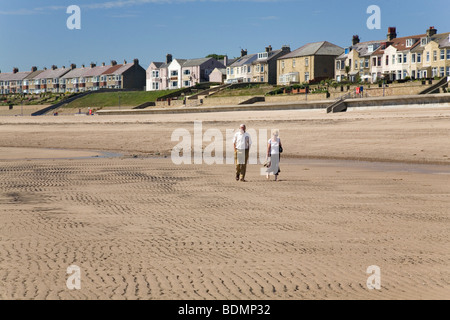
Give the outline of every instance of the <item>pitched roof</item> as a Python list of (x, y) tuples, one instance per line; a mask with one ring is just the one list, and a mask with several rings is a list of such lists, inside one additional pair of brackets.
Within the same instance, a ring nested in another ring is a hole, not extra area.
[(337, 56), (341, 55), (344, 49), (338, 46), (326, 41), (321, 42), (309, 43), (295, 50), (288, 54), (281, 57), (280, 59), (284, 59), (297, 57), (317, 55), (326, 55)]
[(76, 68), (74, 69), (73, 69), (62, 77), (62, 79), (67, 79), (84, 77), (85, 73), (90, 69), (88, 68)]
[(202, 65), (204, 63), (212, 59), (211, 56), (210, 58), (206, 58), (190, 59), (185, 61), (182, 65), (182, 67), (190, 67)]
[[(121, 75), (135, 65), (133, 64), (135, 63), (126, 63), (128, 64), (117, 65), (107, 70), (103, 73), (101, 74), (106, 75)], [(119, 67), (117, 69), (113, 68), (115, 67)]]
[(224, 68), (215, 68), (212, 72), (212, 73), (217, 71), (223, 73), (221, 74), (226, 75), (226, 69)]
[(37, 70), (33, 72), (30, 72), (26, 78), (24, 79), (29, 80), (34, 79), (36, 77), (40, 74), (44, 72), (44, 70)]
[(449, 48), (450, 46), (450, 33), (444, 33), (446, 34), (442, 34), (442, 38), (439, 41), (439, 48)]
[(32, 72), (20, 72), (14, 73), (10, 72), (12, 73), (1, 73), (0, 76), (0, 81), (19, 81), (24, 79)]
[[(386, 43), (386, 47), (381, 46), (376, 50), (372, 53), (377, 55), (385, 53), (384, 52), (384, 50), (391, 46), (395, 48), (399, 51), (411, 50), (415, 48), (420, 45), (420, 39), (427, 36), (426, 34), (423, 34), (419, 35), (415, 35), (396, 38), (390, 41), (385, 41), (380, 44)], [(406, 47), (406, 41), (409, 39), (414, 39), (417, 41), (410, 47)]]
[(162, 68), (160, 67), (166, 63), (163, 62), (153, 62), (150, 64), (154, 64), (156, 68)]
[(39, 74), (33, 77), (33, 79), (50, 79), (59, 78), (70, 71), (70, 69), (62, 68), (58, 68), (60, 69), (51, 69), (45, 70)]
[(237, 59), (231, 66), (232, 67), (239, 67), (241, 66), (250, 64), (257, 59), (257, 54), (251, 54)]

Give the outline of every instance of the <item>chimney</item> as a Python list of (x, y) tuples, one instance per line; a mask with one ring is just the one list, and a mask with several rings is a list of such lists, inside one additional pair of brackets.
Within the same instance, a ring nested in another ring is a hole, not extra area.
[(173, 58), (174, 57), (170, 54), (167, 54), (166, 57), (166, 64), (168, 64), (172, 62)]
[(117, 61), (113, 60), (111, 60), (111, 66), (116, 66), (117, 65)]
[(13, 73), (15, 74), (19, 72), (19, 69), (17, 68), (13, 68)]
[(56, 70), (57, 68), (57, 66), (56, 65), (52, 65), (51, 69), (52, 67), (52, 70)]
[(95, 63), (91, 63), (90, 66), (91, 69), (97, 66), (96, 65)]
[(426, 32), (428, 37), (429, 37), (433, 36), (437, 34), (437, 29), (434, 28), (434, 26), (431, 26)]
[(82, 68), (85, 68), (85, 66), (86, 65), (82, 64)]
[(105, 66), (105, 62), (102, 62), (102, 66), (104, 67)]
[(122, 64), (126, 65), (127, 64), (127, 60), (124, 60), (124, 63)]
[(272, 47), (270, 44), (269, 46), (265, 48), (267, 53), (270, 53), (272, 51)]
[(285, 52), (290, 52), (290, 46), (288, 45), (283, 45), (282, 47), (282, 51)]
[(133, 62), (135, 66), (138, 66), (139, 64), (139, 59), (134, 59)]
[(45, 67), (42, 69), (45, 71), (48, 69)]
[(223, 65), (226, 67), (228, 64), (228, 57), (226, 54), (223, 59)]
[(76, 68), (76, 64), (71, 64), (70, 68), (72, 69), (72, 70)]
[(360, 39), (358, 35), (354, 35), (352, 41), (352, 45), (356, 45), (356, 44), (360, 43)]
[(397, 36), (396, 27), (389, 27), (388, 30), (387, 40), (390, 41), (391, 41), (396, 38), (397, 38)]
[(247, 55), (248, 51), (243, 49), (241, 49), (241, 57), (243, 57)]
[(33, 72), (37, 71), (37, 67), (35, 66), (34, 65), (31, 69), (31, 72)]

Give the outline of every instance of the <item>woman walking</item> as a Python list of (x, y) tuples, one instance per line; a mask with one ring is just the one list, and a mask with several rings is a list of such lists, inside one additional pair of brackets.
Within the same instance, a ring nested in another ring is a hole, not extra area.
[(270, 160), (270, 166), (267, 170), (266, 178), (269, 179), (269, 175), (272, 174), (275, 176), (275, 181), (277, 181), (279, 173), (280, 173), (279, 164), (281, 156), (282, 148), (282, 146), (281, 141), (279, 137), (279, 131), (277, 130), (273, 130), (272, 133), (272, 138), (268, 141), (267, 156)]

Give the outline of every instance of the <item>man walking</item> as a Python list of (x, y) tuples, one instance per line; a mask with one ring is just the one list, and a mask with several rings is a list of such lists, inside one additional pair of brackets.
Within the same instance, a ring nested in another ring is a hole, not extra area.
[(246, 126), (241, 123), (239, 132), (236, 133), (233, 140), (235, 154), (236, 174), (236, 180), (239, 181), (246, 182), (245, 177), (246, 173), (246, 169), (249, 157), (249, 153), (252, 143), (250, 135), (246, 131)]

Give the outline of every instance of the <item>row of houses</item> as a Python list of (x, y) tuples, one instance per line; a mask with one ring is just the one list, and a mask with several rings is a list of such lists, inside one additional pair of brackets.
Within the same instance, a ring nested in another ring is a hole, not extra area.
[[(386, 39), (373, 41), (361, 42), (358, 35), (353, 36), (352, 45), (344, 48), (327, 41), (306, 44), (292, 52), (288, 45), (274, 51), (270, 45), (261, 52), (248, 54), (247, 50), (241, 50), (241, 57), (231, 60), (226, 59), (218, 62), (214, 59), (172, 60), (172, 55), (168, 55), (165, 63), (159, 62), (153, 62), (147, 70), (147, 91), (179, 88), (192, 86), (199, 82), (221, 82), (228, 83), (255, 82), (281, 85), (285, 85), (330, 79), (334, 79), (339, 82), (346, 80), (351, 81), (363, 80), (369, 82), (375, 82), (382, 79), (389, 80), (400, 80), (408, 78), (414, 79), (450, 76), (450, 33), (438, 34), (434, 27), (430, 27), (424, 34), (404, 37), (397, 37), (397, 31), (395, 27), (389, 27)], [(187, 67), (197, 61), (209, 61), (209, 64), (196, 63), (198, 69), (194, 72), (189, 71)]]
[(87, 67), (83, 65), (80, 69), (73, 63), (69, 68), (53, 66), (49, 69), (38, 70), (33, 66), (29, 72), (21, 72), (15, 67), (11, 73), (0, 73), (0, 94), (20, 93), (29, 94), (37, 94), (49, 92), (54, 93), (74, 93), (98, 90), (103, 89), (144, 89), (145, 85), (146, 71), (139, 64), (139, 60), (135, 59), (131, 64), (126, 61), (122, 64), (118, 64), (114, 59), (109, 66), (104, 63), (100, 66), (96, 66), (93, 62)]
[(347, 79), (354, 81), (359, 78), (368, 81), (375, 82), (381, 79), (390, 80), (403, 80), (407, 78), (415, 79), (450, 76), (450, 33), (444, 33), (438, 34), (434, 27), (430, 27), (424, 34), (401, 37), (397, 37), (397, 29), (391, 26), (388, 30), (387, 39), (375, 41), (361, 42), (358, 35), (353, 36), (352, 45), (346, 48), (343, 54), (336, 58), (335, 73), (335, 80), (340, 81)]
[(122, 64), (112, 61), (110, 65), (96, 66), (93, 62), (90, 66), (78, 68), (73, 63), (69, 68), (53, 66), (49, 69), (39, 70), (34, 66), (29, 72), (21, 72), (16, 68), (10, 73), (0, 73), (0, 94), (17, 93), (72, 93), (104, 89), (145, 89), (149, 91), (175, 89), (194, 86), (203, 82), (226, 83), (266, 83), (274, 85), (285, 85), (330, 79), (334, 79), (339, 82), (363, 80), (367, 81), (415, 79), (450, 76), (450, 33), (438, 33), (434, 27), (430, 27), (424, 34), (401, 37), (397, 37), (396, 27), (388, 27), (387, 39), (361, 42), (358, 35), (353, 36), (351, 46), (343, 48), (327, 41), (310, 43), (292, 51), (288, 45), (274, 50), (270, 45), (260, 52), (249, 54), (247, 50), (242, 49), (239, 58), (229, 59), (226, 55), (221, 61), (211, 57), (195, 59), (175, 59), (168, 53), (164, 62), (152, 62), (146, 70), (139, 65), (139, 60), (135, 59), (131, 64), (126, 61)]

